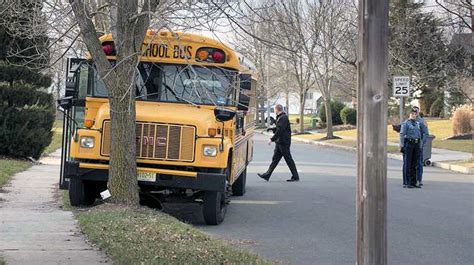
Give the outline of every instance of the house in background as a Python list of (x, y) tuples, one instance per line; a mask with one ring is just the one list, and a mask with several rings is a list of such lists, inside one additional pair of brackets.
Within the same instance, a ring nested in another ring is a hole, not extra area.
[[(288, 114), (299, 114), (300, 110), (300, 102), (298, 93), (293, 92), (288, 94), (288, 99), (289, 107), (287, 107), (287, 94), (281, 91), (274, 99), (275, 104), (280, 104), (284, 106)], [(306, 93), (305, 114), (317, 114), (318, 110), (322, 103), (322, 97), (320, 92), (314, 91), (310, 91)]]
[[(272, 101), (276, 104), (280, 104), (284, 106), (288, 114), (299, 114), (300, 110), (300, 104), (299, 97), (298, 93), (289, 93), (289, 107), (286, 106), (287, 102), (287, 94), (281, 91)], [(319, 110), (324, 103), (323, 102), (322, 94), (318, 91), (314, 90), (307, 91), (304, 112), (307, 115), (318, 115)], [(351, 97), (346, 95), (335, 93), (332, 98), (343, 103), (349, 107), (354, 107), (353, 101)]]

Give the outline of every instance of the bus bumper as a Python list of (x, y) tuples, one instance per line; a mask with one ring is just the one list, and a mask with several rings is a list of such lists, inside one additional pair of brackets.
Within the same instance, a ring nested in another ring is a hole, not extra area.
[[(137, 167), (138, 172), (156, 173), (156, 181), (138, 181), (140, 186), (149, 185), (166, 188), (177, 188), (198, 190), (205, 191), (211, 191), (226, 192), (226, 175), (217, 173), (192, 172), (175, 170)], [(76, 161), (66, 161), (64, 171), (66, 178), (78, 178), (83, 180), (96, 181), (108, 181), (108, 165), (104, 164), (100, 164), (80, 163)]]

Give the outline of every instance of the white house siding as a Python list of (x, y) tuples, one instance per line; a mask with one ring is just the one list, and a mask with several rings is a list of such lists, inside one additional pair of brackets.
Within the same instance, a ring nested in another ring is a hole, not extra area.
[[(318, 92), (314, 91), (310, 91), (307, 97), (305, 105), (305, 114), (316, 113), (319, 108), (318, 101), (318, 100), (321, 96), (322, 95)], [(289, 110), (287, 110), (287, 113), (292, 114), (299, 114), (300, 109), (300, 105), (298, 93), (290, 93), (289, 96)], [(276, 104), (280, 104), (286, 107), (286, 93), (282, 92), (277, 95), (277, 97), (272, 100)]]

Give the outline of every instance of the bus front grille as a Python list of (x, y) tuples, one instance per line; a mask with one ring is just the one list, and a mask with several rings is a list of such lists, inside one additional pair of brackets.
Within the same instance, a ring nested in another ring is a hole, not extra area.
[[(152, 159), (174, 161), (181, 161), (190, 162), (194, 160), (195, 134), (195, 127), (192, 126), (137, 122), (136, 125), (136, 155), (137, 159)], [(101, 151), (101, 155), (106, 156), (110, 156), (110, 146), (111, 138), (110, 121), (105, 121), (103, 125)]]

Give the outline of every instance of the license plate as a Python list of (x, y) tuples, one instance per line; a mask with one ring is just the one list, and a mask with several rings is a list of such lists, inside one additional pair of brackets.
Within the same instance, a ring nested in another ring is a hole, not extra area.
[(155, 182), (156, 180), (156, 173), (144, 172), (138, 172), (137, 177), (138, 180), (140, 181), (144, 181)]

